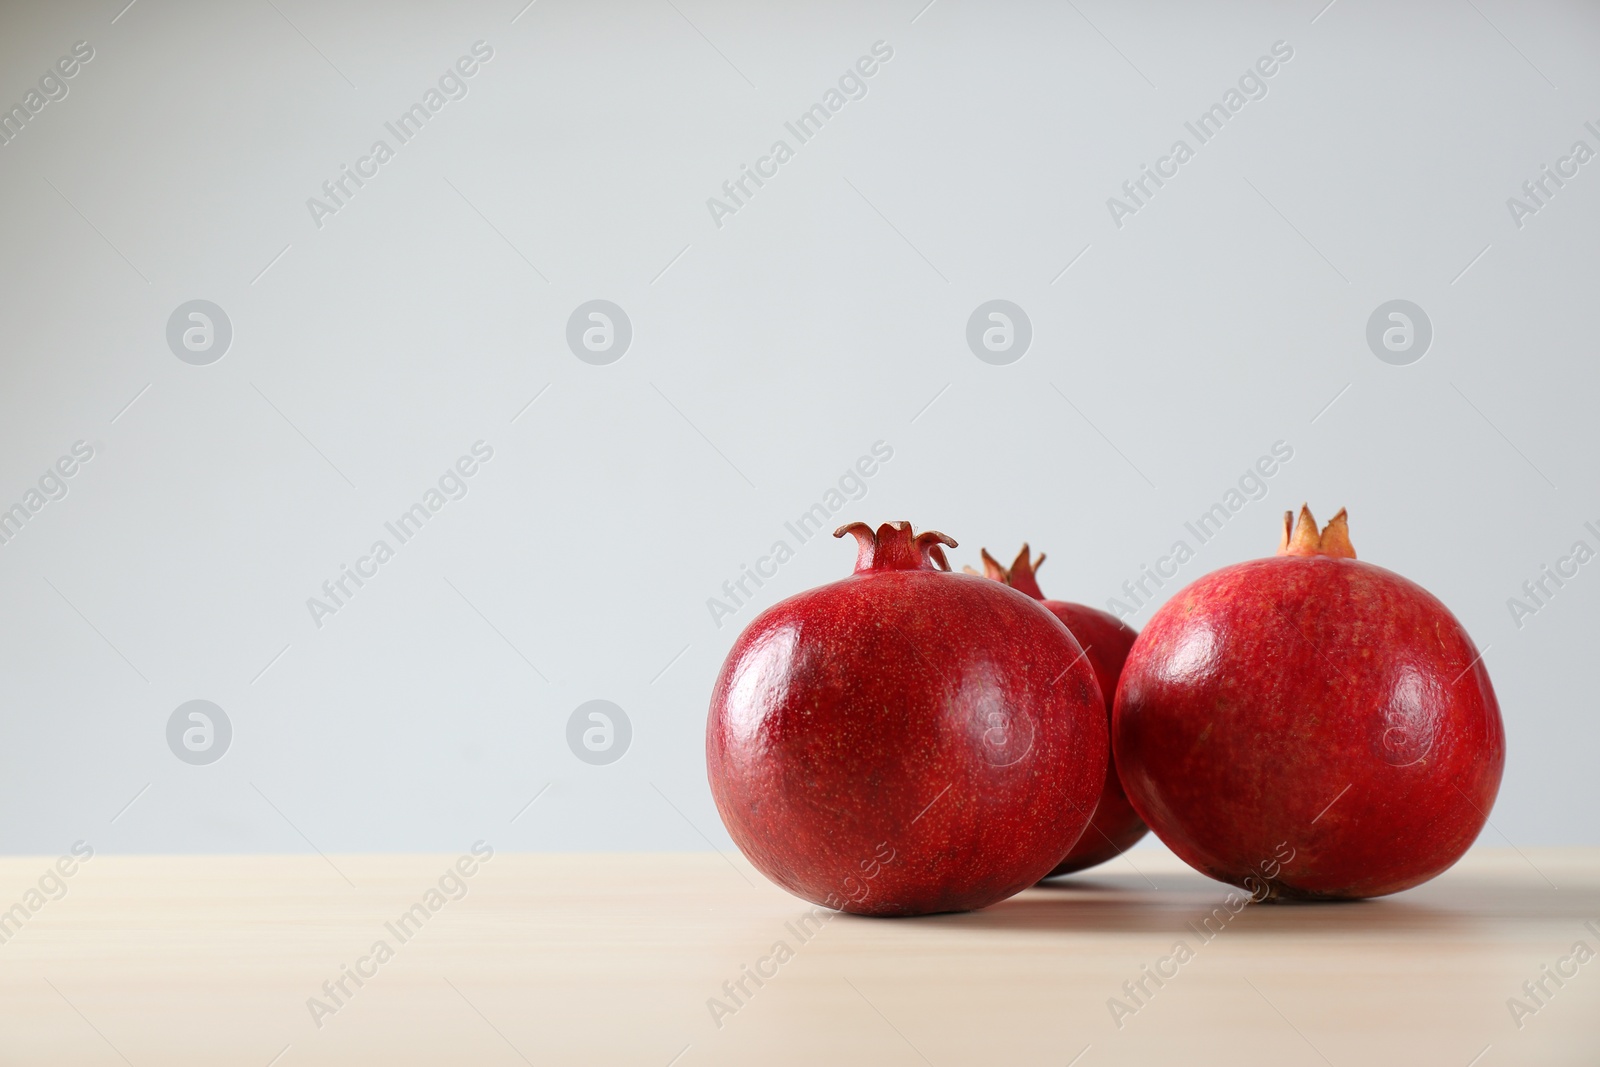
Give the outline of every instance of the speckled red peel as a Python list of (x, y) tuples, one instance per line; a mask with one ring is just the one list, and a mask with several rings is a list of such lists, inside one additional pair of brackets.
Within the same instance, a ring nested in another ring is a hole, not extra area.
[[(1035, 574), (1046, 558), (1043, 552), (1033, 561), (1028, 544), (1024, 544), (1010, 568), (1003, 566), (984, 549), (980, 551), (986, 577), (1004, 583), (1038, 601), (1065, 624), (1083, 648), (1104, 696), (1108, 726), (1119, 675), (1138, 632), (1108, 613), (1084, 605), (1045, 598)], [(1073, 848), (1048, 876), (1062, 875), (1095, 866), (1117, 856), (1144, 836), (1148, 829), (1128, 801), (1112, 761), (1090, 823)]]
[(1279, 555), (1217, 570), (1182, 590), (1156, 612), (1132, 647), (1116, 695), (1112, 729), (1116, 763), (1133, 806), (1161, 839), (1194, 868), (1264, 898), (1362, 898), (1397, 892), (1431, 879), (1457, 861), (1480, 832), (1496, 796), (1504, 764), (1504, 733), (1494, 692), (1479, 653), (1458, 621), (1438, 599), (1405, 578), (1355, 558), (1343, 510), (1320, 531), (1304, 506), (1296, 525), (1286, 513)]
[(911, 915), (982, 908), (1032, 885), (1056, 865), (1081, 835), (1103, 783), (1109, 744), (1103, 699), (1093, 670), (1068, 629), (1021, 593), (981, 578), (949, 572), (942, 549), (955, 541), (901, 522), (872, 528), (857, 522), (836, 532), (858, 538), (855, 574), (782, 601), (758, 616), (734, 643), (713, 690), (707, 728), (707, 772), (718, 811), (735, 842), (754, 865), (779, 885), (813, 902), (867, 915)]

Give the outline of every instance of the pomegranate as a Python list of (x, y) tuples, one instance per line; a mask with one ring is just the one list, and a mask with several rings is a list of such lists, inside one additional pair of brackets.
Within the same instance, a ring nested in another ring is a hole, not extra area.
[(1504, 733), (1493, 688), (1475, 645), (1446, 607), (1421, 587), (1395, 573), (1356, 559), (1342, 510), (1320, 531), (1304, 506), (1296, 526), (1286, 513), (1279, 555), (1223, 568), (1183, 589), (1153, 615), (1128, 656), (1115, 700), (1113, 731), (1116, 764), (1134, 807), (1164, 843), (1202, 873), (1247, 889), (1258, 898), (1370, 898), (1416, 886), (1453, 865), (1481, 831), (1496, 795), (1504, 763)]
[[(1034, 598), (1064, 623), (1081, 644), (1103, 694), (1108, 725), (1120, 672), (1138, 633), (1111, 614), (1088, 606), (1045, 598), (1035, 574), (1046, 558), (1043, 552), (1033, 561), (1028, 544), (1024, 544), (1010, 567), (1004, 567), (985, 550), (980, 551), (986, 575)], [(1089, 825), (1067, 856), (1046, 877), (1061, 875), (1096, 866), (1122, 853), (1147, 833), (1147, 827), (1127, 799), (1112, 760)]]
[(1102, 693), (1079, 645), (1065, 626), (1021, 593), (981, 578), (950, 572), (942, 548), (956, 542), (931, 530), (914, 536), (909, 522), (878, 527), (855, 522), (835, 532), (857, 537), (858, 555), (853, 576), (785, 599), (759, 615), (737, 638), (714, 686), (707, 726), (707, 771), (717, 808), (731, 836), (748, 859), (775, 883), (812, 902), (867, 915), (910, 915), (984, 908), (1039, 881), (1066, 855), (1087, 824), (1107, 767), (1109, 743)]

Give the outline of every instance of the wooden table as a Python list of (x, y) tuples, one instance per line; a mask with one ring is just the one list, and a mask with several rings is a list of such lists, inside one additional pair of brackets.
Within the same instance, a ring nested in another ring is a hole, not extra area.
[[(1397, 897), (1360, 904), (1222, 907), (1228, 889), (1187, 870), (1167, 852), (1149, 851), (973, 914), (906, 920), (818, 918), (732, 855), (510, 855), (461, 863), (456, 856), (94, 857), (52, 880), (53, 857), (0, 860), (0, 908), (16, 901), (0, 945), (0, 1063), (65, 1065), (606, 1064), (688, 1067), (704, 1064), (1226, 1064), (1441, 1065), (1600, 1064), (1600, 961), (1569, 958), (1577, 941), (1600, 952), (1600, 849), (1478, 850), (1436, 882)], [(1538, 1007), (1521, 985), (1542, 978), (1551, 995)], [(1558, 987), (1542, 967), (1577, 970)], [(1508, 997), (1537, 1009), (1514, 1021)], [(1181, 940), (1193, 954), (1180, 964), (1172, 949)], [(1158, 986), (1145, 967), (1169, 973)]]

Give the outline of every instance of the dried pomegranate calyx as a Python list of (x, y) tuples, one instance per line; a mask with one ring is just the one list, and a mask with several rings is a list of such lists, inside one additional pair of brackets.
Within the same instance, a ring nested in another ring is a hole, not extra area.
[(914, 535), (909, 521), (882, 523), (875, 532), (867, 523), (856, 522), (840, 526), (833, 535), (840, 538), (849, 533), (857, 538), (858, 554), (855, 573), (879, 570), (934, 570), (949, 571), (950, 567), (942, 547), (958, 547), (955, 540), (935, 530)]
[(1285, 511), (1284, 516), (1283, 534), (1277, 555), (1320, 556), (1355, 559), (1356, 554), (1349, 536), (1346, 509), (1342, 509), (1319, 531), (1315, 520), (1307, 505), (1303, 503), (1297, 522), (1293, 512)]
[(985, 576), (1002, 582), (1036, 599), (1045, 599), (1036, 579), (1036, 572), (1046, 559), (1045, 554), (1040, 553), (1036, 559), (1032, 559), (1029, 545), (1025, 542), (1009, 568), (1002, 565), (990, 555), (986, 549), (980, 550)]

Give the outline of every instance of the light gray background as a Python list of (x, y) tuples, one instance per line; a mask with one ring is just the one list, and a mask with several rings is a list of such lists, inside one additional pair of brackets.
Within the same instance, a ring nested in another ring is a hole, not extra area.
[[(1468, 0), (1275, 4), (743, 4), (694, 1), (395, 4), (113, 2), (6, 7), (0, 18), (0, 103), (10, 106), (78, 39), (96, 56), (0, 155), (4, 352), (0, 378), (0, 506), (10, 506), (79, 438), (96, 456), (0, 553), (0, 850), (56, 853), (80, 837), (104, 851), (454, 850), (481, 836), (506, 849), (727, 848), (703, 775), (705, 697), (725, 651), (759, 605), (850, 572), (853, 545), (813, 540), (720, 629), (705, 605), (879, 439), (895, 453), (836, 521), (906, 519), (957, 537), (956, 565), (1030, 541), (1051, 557), (1041, 577), (1051, 595), (1103, 605), (1280, 439), (1295, 456), (1183, 571), (1181, 581), (1275, 548), (1280, 510), (1308, 500), (1321, 519), (1348, 505), (1358, 553), (1437, 592), (1485, 650), (1506, 720), (1510, 759), (1487, 843), (1600, 842), (1593, 669), (1600, 563), (1590, 564), (1519, 630), (1506, 601), (1597, 523), (1595, 305), (1600, 162), (1591, 163), (1519, 230), (1505, 201), (1600, 123), (1600, 14), (1592, 5)], [(495, 457), (338, 615), (315, 628), (305, 602), (481, 438)], [(1105, 203), (1281, 39), (1295, 58), (1135, 216), (1114, 227)], [(736, 216), (714, 226), (705, 200), (759, 155), (879, 39), (895, 56)], [(320, 230), (305, 204), (481, 38), (495, 57)], [(168, 315), (189, 299), (214, 300), (232, 319), (232, 349), (210, 367), (181, 363), (164, 341)], [(617, 302), (633, 321), (632, 348), (609, 367), (581, 363), (563, 340), (572, 309), (594, 298)], [(1386, 366), (1364, 341), (1370, 312), (1397, 297), (1425, 308), (1436, 336), (1420, 363)], [(1035, 336), (1020, 362), (987, 366), (965, 346), (967, 316), (991, 298), (1024, 307)], [(193, 767), (167, 749), (167, 717), (194, 698), (224, 707), (234, 734), (222, 760)], [(632, 720), (632, 748), (607, 766), (580, 762), (565, 740), (574, 707), (614, 700)]]

